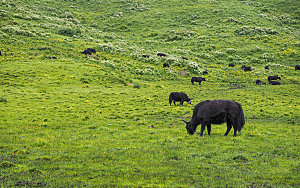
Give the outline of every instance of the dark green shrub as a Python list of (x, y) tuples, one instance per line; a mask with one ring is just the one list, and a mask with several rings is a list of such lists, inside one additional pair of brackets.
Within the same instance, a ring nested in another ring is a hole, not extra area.
[(81, 33), (80, 29), (74, 28), (63, 28), (59, 30), (58, 33), (58, 34), (71, 37), (75, 35), (80, 35)]

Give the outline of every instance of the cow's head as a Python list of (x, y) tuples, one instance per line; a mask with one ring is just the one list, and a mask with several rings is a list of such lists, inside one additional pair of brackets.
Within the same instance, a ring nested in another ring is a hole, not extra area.
[(192, 123), (185, 121), (182, 117), (182, 119), (186, 124), (187, 133), (191, 135), (193, 135), (195, 132), (195, 128), (190, 124)]
[(188, 100), (188, 104), (191, 104), (192, 101), (193, 100), (189, 98)]

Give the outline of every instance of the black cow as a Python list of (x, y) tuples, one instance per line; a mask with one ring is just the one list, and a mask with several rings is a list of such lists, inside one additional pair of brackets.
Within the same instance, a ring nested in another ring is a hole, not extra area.
[(189, 103), (187, 104), (191, 104), (191, 99), (187, 96), (188, 95), (182, 92), (172, 92), (169, 96), (169, 102), (171, 106), (172, 101), (174, 101), (174, 105), (176, 106), (175, 101), (180, 101), (180, 105), (183, 105), (183, 102), (186, 101)]
[(192, 77), (191, 82), (193, 85), (195, 81), (196, 82), (200, 82), (199, 83), (200, 86), (202, 81), (206, 81), (206, 79), (201, 77)]
[(258, 85), (262, 84), (261, 80), (257, 79), (259, 80), (256, 80), (256, 84)]
[(0, 56), (2, 56), (1, 51), (0, 49)]
[(202, 72), (203, 75), (208, 74), (208, 71), (206, 70)]
[(168, 67), (170, 67), (168, 63), (164, 63), (163, 66), (163, 68)]
[(93, 48), (87, 48), (88, 51), (89, 49), (92, 53), (96, 53), (96, 50)]
[(201, 129), (200, 136), (202, 136), (206, 126), (207, 128), (208, 135), (210, 135), (211, 129), (211, 124), (218, 124), (227, 123), (227, 130), (224, 136), (227, 136), (233, 125), (234, 131), (233, 137), (235, 137), (238, 130), (240, 132), (243, 127), (245, 123), (244, 114), (242, 108), (240, 104), (232, 100), (215, 100), (211, 101), (207, 100), (199, 103), (194, 107), (192, 119), (189, 123), (182, 118), (186, 124), (187, 134), (193, 135), (196, 131), (197, 126), (201, 123)]
[(243, 65), (242, 68), (245, 72), (247, 71), (251, 71), (252, 70), (250, 66), (247, 66)]
[(280, 77), (276, 75), (277, 76), (269, 76), (268, 79), (269, 83), (271, 80), (277, 80), (277, 79), (281, 80), (281, 78)]
[(266, 70), (269, 70), (269, 66), (267, 64), (265, 67)]
[(234, 67), (235, 66), (234, 63), (229, 63), (228, 67), (229, 66), (230, 67)]
[(157, 56), (164, 57), (166, 57), (166, 54), (162, 53), (157, 53)]
[(83, 50), (85, 51), (81, 52), (83, 54), (88, 55), (92, 55), (93, 52), (90, 50)]
[(295, 68), (295, 70), (300, 70), (300, 65), (296, 65)]
[(269, 81), (269, 84), (274, 85), (280, 85), (282, 84), (278, 81)]
[(147, 55), (142, 55), (143, 58), (149, 58), (151, 56)]

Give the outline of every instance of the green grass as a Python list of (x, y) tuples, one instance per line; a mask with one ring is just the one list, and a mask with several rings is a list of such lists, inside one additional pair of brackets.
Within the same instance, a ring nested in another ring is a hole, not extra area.
[[(0, 186), (5, 187), (19, 186), (36, 187), (204, 187), (299, 187), (299, 133), (300, 129), (299, 96), (299, 73), (293, 69), (299, 62), (299, 2), (294, 0), (282, 1), (274, 0), (182, 1), (131, 0), (115, 1), (50, 1), (44, 0), (37, 2), (22, 0), (17, 2), (4, 0), (0, 2), (0, 49), (2, 53), (0, 62)], [(246, 123), (241, 133), (235, 138), (232, 131), (225, 138), (226, 125), (213, 125), (211, 136), (188, 135), (182, 117), (190, 119), (193, 108), (199, 101), (207, 100), (228, 99), (241, 103), (245, 114)], [(192, 99), (192, 105), (170, 106), (167, 98), (172, 91), (183, 91)], [(210, 73), (203, 76), (208, 81), (193, 85), (189, 82), (192, 76), (200, 76), (205, 69)], [(269, 75), (280, 75), (282, 85), (274, 86), (266, 82)], [(87, 48), (95, 48), (98, 52), (89, 57), (79, 53)], [(244, 72), (239, 68), (244, 64), (254, 67), (252, 72)], [(167, 53), (167, 57), (161, 58), (156, 56), (157, 52)], [(255, 85), (255, 79), (260, 79), (267, 85)], [(164, 62), (170, 63), (170, 68), (161, 68)], [(180, 75), (181, 70), (187, 70), (187, 75)], [(232, 61), (236, 66), (232, 68), (227, 67)], [(142, 58), (143, 54), (150, 55), (149, 59)], [(271, 70), (265, 70), (264, 65), (269, 65)], [(47, 57), (58, 57), (54, 61)], [(190, 60), (182, 60), (182, 55)]]

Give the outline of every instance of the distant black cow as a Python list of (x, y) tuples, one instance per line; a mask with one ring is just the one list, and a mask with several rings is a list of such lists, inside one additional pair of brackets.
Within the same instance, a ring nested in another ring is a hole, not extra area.
[(183, 102), (186, 101), (189, 103), (187, 104), (191, 104), (191, 99), (187, 96), (188, 95), (182, 92), (172, 92), (169, 96), (169, 102), (171, 106), (172, 101), (174, 101), (174, 105), (176, 106), (175, 101), (180, 101), (180, 105), (183, 105)]
[(168, 63), (164, 63), (163, 66), (163, 68), (168, 67), (170, 67)]
[(187, 60), (189, 59), (185, 57), (181, 57), (183, 58), (182, 59)]
[(208, 74), (208, 71), (206, 70), (202, 72), (203, 75)]
[(300, 70), (300, 65), (296, 65), (295, 68), (295, 70)]
[(229, 63), (228, 67), (229, 66), (230, 67), (234, 67), (235, 66), (234, 63)]
[(232, 100), (215, 100), (211, 101), (207, 100), (199, 103), (194, 107), (192, 119), (189, 123), (183, 119), (186, 124), (187, 134), (193, 135), (196, 131), (197, 126), (201, 123), (201, 129), (200, 136), (202, 136), (206, 126), (207, 128), (208, 135), (210, 135), (211, 129), (211, 124), (218, 124), (227, 123), (227, 130), (224, 136), (227, 136), (233, 125), (234, 131), (233, 136), (236, 136), (237, 131), (241, 131), (245, 123), (244, 114), (242, 108), (240, 104)]
[(245, 72), (247, 71), (251, 71), (252, 70), (250, 66), (247, 66), (243, 65), (242, 68)]
[(58, 58), (54, 56), (50, 56), (47, 58), (52, 59), (56, 59)]
[(277, 79), (281, 80), (281, 78), (280, 77), (276, 75), (277, 76), (269, 76), (268, 79), (269, 83), (271, 80), (279, 80)]
[(166, 57), (166, 54), (162, 53), (157, 53), (157, 56), (164, 57)]
[(269, 66), (267, 64), (265, 67), (266, 70), (269, 70)]
[(85, 51), (81, 52), (83, 54), (88, 55), (92, 55), (93, 52), (90, 50), (83, 50)]
[(262, 84), (261, 80), (257, 79), (259, 80), (256, 80), (256, 84), (258, 85)]
[(192, 77), (191, 82), (193, 85), (195, 81), (196, 82), (200, 82), (199, 83), (200, 86), (202, 81), (206, 81), (206, 79), (201, 77)]
[(143, 58), (149, 58), (149, 55), (142, 55)]
[(269, 84), (274, 85), (280, 85), (282, 84), (278, 81), (269, 81)]
[(2, 56), (1, 51), (0, 49), (0, 56)]
[(96, 50), (93, 48), (87, 48), (88, 51), (89, 49), (92, 53), (96, 53)]

